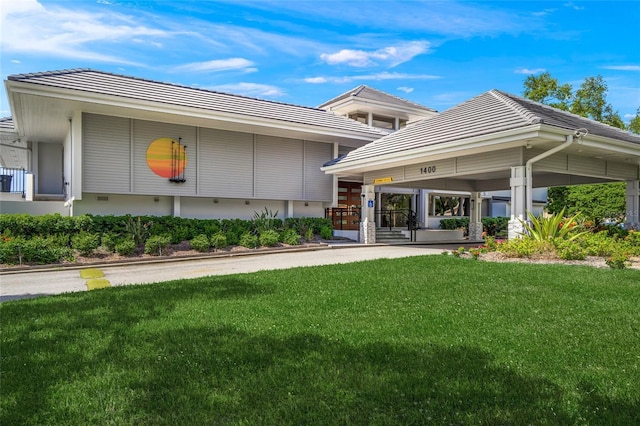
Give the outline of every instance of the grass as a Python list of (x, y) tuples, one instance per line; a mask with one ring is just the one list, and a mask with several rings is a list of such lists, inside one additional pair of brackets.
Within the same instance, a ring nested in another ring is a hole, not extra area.
[(629, 270), (609, 270), (575, 266), (488, 263), (443, 256), (418, 257), (187, 280), (1, 303), (1, 424), (234, 424), (368, 424), (640, 424), (640, 273)]

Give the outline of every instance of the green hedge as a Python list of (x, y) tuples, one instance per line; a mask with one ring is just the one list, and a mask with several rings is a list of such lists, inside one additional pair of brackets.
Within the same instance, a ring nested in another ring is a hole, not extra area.
[[(508, 222), (509, 218), (505, 217), (486, 217), (482, 218), (483, 230), (488, 236), (506, 236), (508, 229)], [(465, 234), (468, 234), (469, 221), (469, 217), (457, 217), (459, 218), (444, 219), (440, 221), (440, 228), (448, 230), (463, 229)]]
[(63, 216), (56, 214), (34, 216), (26, 214), (0, 214), (0, 263), (58, 263), (66, 259), (73, 259), (74, 249), (84, 255), (89, 255), (98, 248), (98, 242), (107, 251), (127, 255), (133, 253), (137, 247), (144, 247), (146, 252), (155, 254), (161, 252), (168, 243), (177, 244), (183, 241), (190, 241), (196, 238), (212, 238), (211, 244), (218, 249), (230, 245), (256, 245), (259, 237), (268, 230), (273, 232), (262, 237), (266, 245), (276, 244), (280, 235), (289, 230), (289, 239), (293, 241), (295, 235), (321, 234), (326, 240), (332, 235), (331, 220), (322, 218), (288, 218), (284, 220), (259, 214), (252, 220), (230, 219), (193, 219), (168, 216), (115, 216), (111, 215), (103, 216), (86, 215), (74, 217)]

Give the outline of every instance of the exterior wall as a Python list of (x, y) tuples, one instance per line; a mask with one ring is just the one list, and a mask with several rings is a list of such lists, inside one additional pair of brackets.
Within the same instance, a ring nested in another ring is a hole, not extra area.
[[(83, 139), (84, 149), (84, 192), (191, 197), (212, 197), (245, 199), (290, 200), (316, 202), (331, 202), (333, 198), (333, 177), (322, 172), (320, 168), (323, 163), (333, 158), (333, 144), (196, 127), (90, 114), (84, 114), (84, 135)], [(172, 138), (186, 146), (187, 162), (184, 175), (186, 183), (174, 183), (155, 174), (147, 165), (146, 157), (149, 144), (162, 136)]]
[(64, 206), (64, 202), (44, 201), (10, 201), (2, 200), (0, 203), (0, 214), (21, 214), (40, 215), (57, 213), (64, 216), (69, 215), (69, 209)]
[[(533, 167), (535, 171), (545, 171), (615, 180), (633, 180), (638, 178), (639, 172), (639, 167), (633, 164), (586, 157), (581, 157), (569, 154), (558, 153), (534, 163)], [(527, 150), (527, 159), (544, 152), (535, 150)]]
[[(266, 209), (284, 220), (287, 201), (271, 200), (252, 200), (198, 197), (180, 197), (180, 217), (203, 219), (209, 218), (226, 219), (250, 219), (254, 217), (255, 212), (261, 213)], [(174, 197), (164, 196), (150, 196), (103, 194), (89, 194), (85, 193), (83, 199), (74, 203), (74, 215), (89, 213), (97, 215), (142, 215), (165, 216), (173, 214)], [(308, 202), (306, 207), (304, 202), (293, 202), (293, 217), (323, 217), (324, 213), (323, 204), (319, 202)], [(32, 203), (21, 202), (22, 206), (26, 206)], [(64, 209), (64, 211), (68, 214), (68, 209)], [(245, 201), (249, 201), (248, 206)]]

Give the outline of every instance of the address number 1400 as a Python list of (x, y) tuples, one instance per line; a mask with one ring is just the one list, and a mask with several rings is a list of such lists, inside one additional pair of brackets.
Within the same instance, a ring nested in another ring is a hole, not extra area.
[(420, 173), (423, 174), (431, 174), (436, 172), (436, 167), (434, 164), (433, 166), (421, 167), (420, 169)]

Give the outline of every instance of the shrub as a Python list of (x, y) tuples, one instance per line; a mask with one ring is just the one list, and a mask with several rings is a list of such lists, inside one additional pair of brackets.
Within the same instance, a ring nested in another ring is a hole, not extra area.
[(114, 235), (110, 233), (106, 233), (102, 235), (101, 240), (101, 245), (103, 249), (104, 250), (108, 252), (112, 253), (115, 251), (116, 239), (115, 235)]
[(240, 246), (248, 248), (256, 248), (258, 243), (258, 238), (254, 235), (248, 232), (246, 232), (240, 237), (239, 244)]
[(129, 217), (127, 222), (125, 222), (125, 226), (126, 232), (132, 239), (136, 245), (140, 245), (145, 243), (150, 234), (153, 222), (143, 222), (139, 215), (135, 221), (132, 217)]
[(220, 249), (225, 248), (228, 246), (227, 237), (224, 233), (220, 232), (218, 232), (211, 236), (210, 241), (211, 246), (215, 249)]
[(133, 239), (125, 239), (118, 242), (115, 246), (115, 251), (120, 255), (124, 256), (128, 256), (134, 253), (136, 249), (136, 245)]
[(551, 242), (534, 240), (530, 238), (515, 238), (498, 245), (497, 251), (508, 257), (515, 257), (517, 258), (530, 257), (535, 254), (540, 254), (552, 252), (556, 249)]
[(258, 234), (260, 234), (265, 231), (272, 230), (276, 230), (283, 227), (282, 220), (277, 218), (279, 211), (273, 212), (265, 207), (263, 212), (254, 212), (254, 216), (252, 222), (253, 231)]
[(260, 233), (259, 237), (259, 241), (261, 246), (272, 247), (277, 245), (279, 241), (279, 234), (276, 230), (272, 229), (268, 229)]
[(608, 235), (606, 231), (602, 231), (594, 234), (590, 233), (584, 234), (575, 240), (585, 249), (586, 255), (597, 256), (610, 256), (616, 249), (616, 240)]
[(60, 245), (58, 240), (53, 237), (40, 237), (28, 238), (30, 239), (20, 237), (0, 239), (0, 263), (13, 264), (31, 263), (42, 264), (49, 264), (58, 263), (64, 260), (73, 260), (73, 253), (71, 249), (65, 245)]
[(320, 230), (319, 235), (320, 233), (321, 238), (325, 240), (329, 240), (333, 238), (333, 228), (330, 226), (323, 226)]
[(440, 229), (450, 230), (463, 229), (468, 232), (469, 223), (469, 219), (465, 217), (459, 217), (461, 218), (442, 219), (440, 222)]
[(586, 258), (587, 252), (579, 243), (575, 241), (571, 241), (567, 240), (557, 239), (554, 243), (558, 257), (565, 260), (583, 260)]
[(608, 266), (613, 269), (625, 269), (627, 266), (630, 259), (628, 254), (621, 250), (616, 250), (616, 251), (609, 256), (610, 257), (605, 258), (605, 261)]
[(71, 239), (72, 247), (77, 250), (78, 250), (81, 255), (86, 256), (91, 256), (98, 247), (100, 243), (100, 239), (98, 234), (90, 233), (84, 231), (74, 236)]
[(299, 245), (300, 243), (300, 235), (293, 229), (286, 229), (282, 235), (281, 239), (283, 243), (290, 245)]
[(199, 234), (190, 241), (190, 246), (199, 252), (208, 252), (211, 247), (211, 243), (207, 235), (203, 234)]
[(308, 242), (312, 241), (314, 236), (314, 234), (313, 229), (309, 228), (305, 231), (304, 236), (305, 234), (305, 240)]
[(162, 251), (171, 243), (171, 237), (168, 235), (155, 235), (150, 237), (149, 237), (145, 243), (144, 252), (145, 254), (158, 255), (162, 255)]

